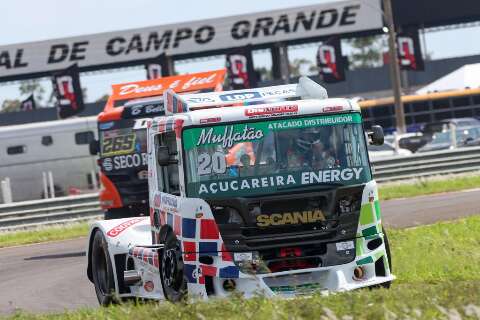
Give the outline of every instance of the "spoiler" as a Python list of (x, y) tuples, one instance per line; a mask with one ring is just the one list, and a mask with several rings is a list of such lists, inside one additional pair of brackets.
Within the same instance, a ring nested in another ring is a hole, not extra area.
[(218, 107), (241, 103), (246, 104), (252, 102), (263, 101), (269, 99), (284, 99), (296, 97), (303, 99), (324, 99), (328, 98), (326, 89), (307, 77), (300, 77), (298, 84), (283, 85), (260, 88), (253, 89), (237, 90), (218, 92), (191, 94), (186, 94), (180, 95), (169, 89), (164, 92), (164, 100), (166, 103), (166, 114), (179, 113), (201, 109)]

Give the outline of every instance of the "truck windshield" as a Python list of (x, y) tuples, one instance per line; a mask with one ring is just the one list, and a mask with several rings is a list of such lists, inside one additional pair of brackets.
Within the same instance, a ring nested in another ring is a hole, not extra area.
[(310, 190), (316, 187), (359, 184), (372, 180), (365, 143), (365, 138), (359, 113), (313, 116), (298, 118), (239, 123), (186, 129), (183, 134), (186, 167), (187, 193), (189, 197), (214, 198), (261, 195), (305, 189)]

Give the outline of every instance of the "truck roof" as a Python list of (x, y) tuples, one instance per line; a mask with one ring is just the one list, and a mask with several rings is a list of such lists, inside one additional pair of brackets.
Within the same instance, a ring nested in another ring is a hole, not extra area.
[[(342, 98), (327, 98), (326, 89), (305, 77), (300, 79), (299, 84), (276, 86), (254, 89), (196, 94), (179, 95), (170, 91), (165, 92), (166, 109), (167, 115), (153, 119), (151, 126), (158, 127), (160, 131), (167, 131), (174, 130), (175, 125), (169, 126), (165, 123), (175, 124), (177, 120), (182, 120), (182, 126), (191, 125), (208, 125), (222, 122), (232, 122), (241, 120), (262, 119), (289, 116), (296, 116), (325, 113), (326, 114), (351, 112), (353, 111), (360, 112), (360, 108), (356, 102)], [(274, 98), (276, 102), (267, 101)], [(294, 100), (287, 100), (293, 98), (301, 98)], [(260, 101), (266, 103), (256, 104)]]

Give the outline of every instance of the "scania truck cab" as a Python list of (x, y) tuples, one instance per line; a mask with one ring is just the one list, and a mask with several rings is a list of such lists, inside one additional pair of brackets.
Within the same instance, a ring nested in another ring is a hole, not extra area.
[[(382, 128), (374, 125), (369, 133), (364, 131), (360, 109), (355, 102), (345, 99), (328, 99), (325, 89), (308, 78), (300, 78), (298, 84), (218, 93), (178, 95), (172, 91), (165, 92), (166, 116), (155, 118), (147, 123), (148, 176), (150, 203), (150, 217), (96, 222), (91, 227), (88, 251), (88, 276), (95, 286), (100, 304), (109, 304), (114, 298), (137, 297), (178, 301), (188, 295), (192, 297), (227, 296), (235, 291), (249, 298), (260, 293), (269, 296), (289, 296), (309, 293), (315, 290), (339, 291), (374, 286), (389, 286), (393, 279), (387, 235), (382, 227), (377, 185), (373, 178), (366, 144), (383, 144)], [(258, 104), (271, 98), (287, 99), (281, 102)]]
[(98, 125), (99, 141), (92, 142), (91, 153), (95, 154), (99, 153), (100, 179), (102, 186), (100, 193), (100, 204), (105, 213), (106, 219), (148, 215), (147, 150), (146, 127), (146, 119), (165, 114), (163, 100), (163, 93), (166, 89), (170, 88), (178, 92), (190, 92), (194, 91), (207, 92), (222, 89), (225, 74), (225, 70), (215, 70), (215, 71), (168, 77), (153, 80), (125, 83), (112, 86), (112, 94), (109, 98), (104, 110), (98, 117)]

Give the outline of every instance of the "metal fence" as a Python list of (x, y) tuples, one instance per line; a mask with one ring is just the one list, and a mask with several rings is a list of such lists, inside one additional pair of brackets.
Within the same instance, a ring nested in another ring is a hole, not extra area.
[[(22, 202), (0, 205), (0, 231), (24, 229), (54, 224), (76, 222), (98, 219), (103, 215), (99, 206), (97, 193), (92, 194)], [(421, 153), (408, 156), (386, 158), (372, 162), (375, 181), (382, 182), (416, 178), (437, 175), (467, 172), (480, 170), (480, 147), (471, 147), (452, 150)]]
[(435, 175), (459, 173), (480, 170), (480, 147), (470, 147), (451, 150), (429, 152), (413, 154), (414, 155), (401, 157), (399, 156), (386, 158), (372, 162), (374, 177), (377, 182), (382, 182), (423, 177)]
[(0, 205), (0, 232), (12, 230), (28, 229), (55, 224), (59, 224), (75, 222), (81, 222), (101, 218), (103, 214), (100, 208), (97, 193), (83, 195), (62, 197), (51, 199), (27, 201)]

